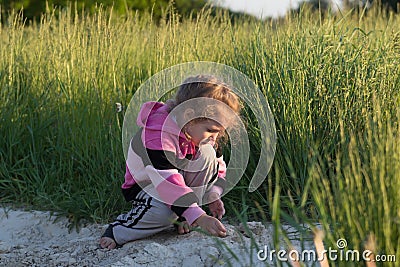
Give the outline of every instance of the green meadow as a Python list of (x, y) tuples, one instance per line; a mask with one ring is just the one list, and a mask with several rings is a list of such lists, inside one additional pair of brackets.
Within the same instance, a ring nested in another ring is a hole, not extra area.
[[(265, 182), (253, 193), (248, 192), (248, 185), (258, 161), (258, 153), (262, 140), (250, 107), (245, 108), (242, 115), (247, 124), (252, 154), (246, 172), (235, 188), (224, 197), (228, 218), (233, 221), (253, 221), (272, 222), (275, 226), (275, 240), (285, 235), (280, 225), (289, 224), (304, 232), (303, 226), (318, 224), (323, 231), (325, 247), (335, 248), (338, 238), (346, 238), (349, 248), (363, 250), (368, 247), (376, 254), (394, 255), (400, 260), (400, 16), (381, 13), (377, 8), (365, 13), (342, 12), (335, 15), (312, 13), (306, 10), (273, 22), (246, 19), (231, 21), (227, 14), (213, 15), (206, 9), (194, 18), (183, 18), (169, 9), (166, 18), (156, 23), (150, 15), (132, 13), (118, 18), (109, 10), (98, 9), (92, 16), (66, 10), (45, 14), (38, 23), (25, 23), (20, 14), (11, 14), (0, 27), (0, 201), (1, 205), (54, 211), (70, 218), (71, 226), (77, 226), (81, 220), (105, 223), (128, 208), (120, 191), (125, 169), (121, 135), (124, 112), (116, 112), (115, 103), (127, 104), (140, 85), (157, 72), (180, 63), (195, 61), (213, 61), (233, 67), (250, 77), (266, 97), (275, 119), (277, 143), (274, 162)], [(366, 265), (363, 261), (357, 262), (331, 261), (332, 266)], [(375, 262), (379, 266), (395, 266), (394, 262)]]

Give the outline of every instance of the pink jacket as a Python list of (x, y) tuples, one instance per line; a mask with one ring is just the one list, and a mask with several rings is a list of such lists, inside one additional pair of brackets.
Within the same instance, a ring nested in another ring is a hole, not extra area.
[[(169, 206), (178, 216), (183, 216), (190, 225), (199, 217), (206, 212), (198, 206), (198, 200), (192, 189), (186, 183), (185, 178), (179, 172), (178, 166), (183, 159), (191, 159), (196, 154), (196, 147), (191, 141), (187, 140), (185, 136), (181, 131), (173, 118), (169, 114), (167, 105), (159, 102), (147, 102), (142, 106), (137, 119), (137, 124), (141, 129), (131, 141), (126, 162), (126, 168), (125, 181), (122, 186), (122, 190), (126, 200), (130, 202), (142, 189), (142, 187), (152, 184), (161, 200)], [(218, 172), (218, 178), (209, 187), (208, 192), (215, 192), (221, 195), (225, 184), (226, 165), (221, 155), (217, 160), (219, 165)], [(151, 165), (163, 180), (155, 182), (154, 177), (150, 171)], [(200, 181), (203, 185), (210, 181)], [(173, 160), (175, 164), (171, 163)]]

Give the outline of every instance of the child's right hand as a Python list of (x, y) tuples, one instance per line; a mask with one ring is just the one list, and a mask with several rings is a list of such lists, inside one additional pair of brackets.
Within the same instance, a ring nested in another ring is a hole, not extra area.
[(197, 225), (201, 227), (201, 228), (209, 233), (214, 236), (225, 237), (226, 235), (226, 230), (223, 224), (217, 219), (213, 217), (206, 214), (202, 214), (194, 223), (194, 225)]

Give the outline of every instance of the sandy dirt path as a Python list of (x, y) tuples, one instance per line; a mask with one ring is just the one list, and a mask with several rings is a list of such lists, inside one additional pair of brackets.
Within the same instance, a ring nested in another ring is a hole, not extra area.
[[(185, 235), (178, 235), (173, 227), (155, 236), (126, 244), (122, 248), (113, 250), (99, 249), (98, 240), (106, 225), (91, 224), (81, 228), (79, 232), (75, 230), (69, 231), (67, 226), (69, 221), (65, 218), (58, 218), (51, 216), (49, 212), (0, 209), (0, 266), (110, 266), (114, 267), (121, 266), (227, 266), (231, 264), (235, 266), (265, 266), (265, 262), (260, 261), (257, 257), (258, 249), (251, 245), (251, 240), (240, 228), (225, 224), (228, 233), (226, 238), (217, 238), (209, 237), (199, 232), (195, 231)], [(253, 233), (257, 243), (261, 246), (271, 244), (272, 227), (265, 228), (261, 223), (253, 222), (248, 224), (249, 228)], [(217, 244), (222, 241), (225, 245)]]

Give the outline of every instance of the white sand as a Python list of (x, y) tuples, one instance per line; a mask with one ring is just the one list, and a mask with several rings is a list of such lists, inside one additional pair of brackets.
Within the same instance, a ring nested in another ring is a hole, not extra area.
[[(229, 235), (224, 238), (212, 238), (195, 231), (185, 235), (178, 235), (173, 228), (149, 238), (129, 243), (118, 249), (113, 250), (99, 249), (98, 240), (107, 225), (90, 224), (77, 231), (68, 231), (68, 219), (60, 218), (55, 222), (56, 217), (47, 212), (0, 209), (0, 266), (116, 266), (226, 266), (229, 262), (234, 266), (263, 266), (267, 263), (273, 265), (273, 262), (263, 262), (257, 259), (258, 249), (251, 245), (251, 239), (244, 234), (240, 227), (225, 224)], [(265, 228), (261, 223), (252, 222), (247, 224), (253, 233), (260, 248), (272, 243), (272, 227)], [(236, 260), (229, 250), (239, 258)], [(217, 244), (222, 241), (225, 245)]]

